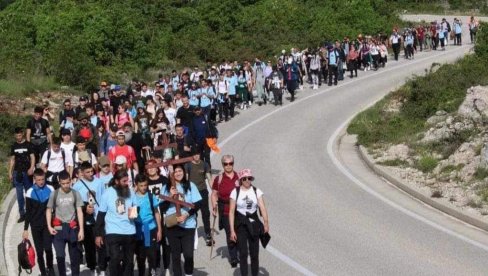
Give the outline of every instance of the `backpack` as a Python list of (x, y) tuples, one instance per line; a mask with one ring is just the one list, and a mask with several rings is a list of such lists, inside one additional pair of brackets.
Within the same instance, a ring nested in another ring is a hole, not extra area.
[[(83, 162), (79, 162), (79, 153), (78, 156), (78, 161), (77, 163), (75, 158), (77, 153), (77, 147), (76, 150), (73, 150), (72, 159), (74, 168), (78, 168), (80, 166), (78, 165), (82, 163)], [(93, 165), (92, 154), (92, 152), (90, 148), (86, 148), (87, 154), (88, 152), (89, 160), (88, 162), (92, 165)]]
[(446, 21), (447, 25), (447, 31), (450, 32), (451, 32), (451, 27), (450, 23)]
[[(61, 150), (63, 161), (63, 165), (66, 170), (66, 164), (65, 153), (64, 149), (61, 148)], [(50, 167), (49, 166), (50, 159), (51, 155), (51, 149), (49, 149), (47, 155), (47, 161), (46, 168)]]
[[(237, 201), (237, 200), (239, 196), (240, 191), (240, 187), (237, 187), (236, 190), (236, 203)], [(257, 192), (257, 188), (254, 186), (252, 186), (253, 189), (256, 196), (257, 201), (258, 199)], [(259, 212), (259, 213), (262, 217), (261, 211), (259, 207), (259, 206), (258, 204), (258, 208), (257, 208)], [(237, 208), (236, 211), (237, 213)]]
[(35, 251), (29, 239), (25, 239), (25, 240), (18, 244), (18, 251), (19, 275), (21, 275), (22, 269), (26, 270), (27, 274), (31, 274), (32, 273), (32, 269), (35, 265), (36, 255)]

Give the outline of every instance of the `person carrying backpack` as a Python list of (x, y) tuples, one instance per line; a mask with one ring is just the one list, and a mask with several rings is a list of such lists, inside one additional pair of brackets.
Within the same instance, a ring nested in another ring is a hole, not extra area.
[(284, 77), (286, 81), (286, 87), (291, 96), (290, 102), (291, 101), (292, 103), (295, 99), (295, 92), (298, 86), (298, 81), (300, 77), (300, 71), (298, 66), (291, 56), (289, 57), (287, 62), (284, 67), (285, 73)]
[(221, 160), (223, 168), (223, 173), (214, 178), (212, 186), (211, 202), (212, 206), (212, 215), (216, 217), (218, 211), (219, 221), (219, 230), (225, 230), (230, 266), (235, 269), (239, 263), (236, 244), (231, 239), (231, 230), (229, 222), (229, 210), (230, 194), (234, 188), (238, 187), (238, 176), (234, 169), (234, 157), (231, 155), (224, 155)]
[(71, 176), (73, 164), (72, 160), (72, 156), (66, 154), (64, 150), (60, 148), (61, 140), (59, 137), (54, 137), (49, 150), (45, 151), (41, 159), (41, 167), (46, 174), (46, 182), (56, 188), (59, 186), (58, 179), (58, 174), (61, 172), (66, 170)]
[[(259, 271), (259, 246), (260, 236), (269, 232), (269, 224), (268, 215), (265, 204), (262, 191), (252, 185), (253, 177), (250, 169), (245, 169), (238, 172), (239, 180), (239, 186), (232, 191), (230, 195), (229, 216), (229, 220), (231, 232), (231, 240), (236, 241), (239, 252), (240, 262), (240, 269), (241, 275), (248, 275), (248, 264), (247, 260), (249, 254), (251, 261), (251, 275), (256, 276)], [(262, 223), (258, 216), (258, 208), (264, 221)]]
[(70, 257), (70, 266), (72, 275), (79, 275), (80, 271), (78, 242), (84, 240), (83, 215), (82, 209), (83, 202), (79, 193), (75, 190), (71, 188), (71, 177), (65, 170), (59, 174), (59, 180), (60, 188), (51, 193), (47, 204), (46, 219), (48, 223), (48, 227), (49, 231), (53, 237), (53, 243), (56, 253), (56, 257), (59, 275), (66, 276), (65, 257), (65, 253), (66, 245), (68, 245), (68, 250)]
[(135, 221), (136, 227), (136, 239), (137, 241), (135, 251), (139, 275), (145, 275), (146, 259), (147, 259), (149, 266), (149, 275), (156, 275), (159, 242), (161, 241), (162, 237), (161, 217), (159, 211), (159, 199), (148, 190), (148, 179), (145, 174), (140, 174), (135, 177), (136, 196), (137, 204), (139, 207), (138, 216)]
[[(34, 170), (33, 177), (34, 181), (34, 185), (26, 191), (26, 214), (24, 224), (24, 230), (22, 236), (23, 240), (28, 239), (29, 235), (28, 229), (30, 225), (33, 240), (37, 255), (37, 262), (42, 276), (54, 276), (52, 244), (52, 237), (47, 226), (46, 219), (46, 211), (49, 198), (54, 189), (51, 185), (46, 184), (46, 176), (44, 171), (38, 168)], [(44, 259), (44, 254), (46, 255), (46, 259)]]

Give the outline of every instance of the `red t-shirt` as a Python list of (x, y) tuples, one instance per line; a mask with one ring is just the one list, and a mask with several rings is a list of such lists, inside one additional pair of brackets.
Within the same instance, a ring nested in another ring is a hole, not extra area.
[[(236, 172), (234, 172), (234, 174), (233, 178), (228, 177), (224, 172), (222, 175), (222, 180), (220, 184), (219, 185), (219, 180), (220, 176), (215, 177), (212, 186), (212, 190), (214, 190), (218, 191), (218, 193), (219, 199), (224, 200), (222, 201), (228, 202), (230, 198), (230, 195), (234, 188), (239, 187), (239, 180)], [(224, 208), (223, 212), (225, 216), (229, 214), (229, 204), (224, 204)]]
[[(134, 162), (136, 162), (136, 158), (134, 150), (131, 146), (127, 145), (121, 146), (117, 144), (109, 150), (108, 155), (109, 160), (113, 163), (114, 163), (117, 156), (121, 155), (126, 157), (127, 161), (127, 168), (133, 168), (131, 167)], [(115, 169), (115, 166), (112, 168)]]

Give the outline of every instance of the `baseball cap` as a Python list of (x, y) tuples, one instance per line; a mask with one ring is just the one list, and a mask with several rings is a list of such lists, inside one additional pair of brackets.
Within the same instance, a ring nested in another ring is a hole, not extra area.
[(118, 155), (115, 160), (115, 164), (118, 165), (126, 164), (127, 162), (127, 161), (126, 157), (122, 155)]
[(85, 96), (81, 96), (79, 99), (79, 101), (87, 101), (87, 97)]
[(121, 130), (120, 130), (116, 132), (116, 136), (125, 136), (125, 132)]
[(98, 159), (98, 163), (100, 167), (103, 167), (110, 164), (110, 162), (107, 156), (102, 156)]

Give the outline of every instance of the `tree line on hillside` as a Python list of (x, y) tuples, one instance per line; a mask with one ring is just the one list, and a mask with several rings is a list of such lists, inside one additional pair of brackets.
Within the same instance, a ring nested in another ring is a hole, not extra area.
[(319, 45), (326, 41), (362, 34), (376, 34), (380, 32), (389, 32), (393, 25), (400, 23), (386, 0), (345, 1), (299, 0), (196, 0), (192, 1), (174, 0), (123, 0), (116, 1), (74, 0), (15, 0), (0, 12), (0, 78), (28, 77), (32, 75), (45, 75), (54, 77), (62, 84), (86, 87), (98, 83), (101, 79), (120, 80), (124, 74), (129, 77), (136, 76), (151, 68), (157, 69), (202, 63), (209, 59), (216, 62), (226, 59), (236, 60), (271, 57), (283, 49), (294, 47), (304, 48)]

